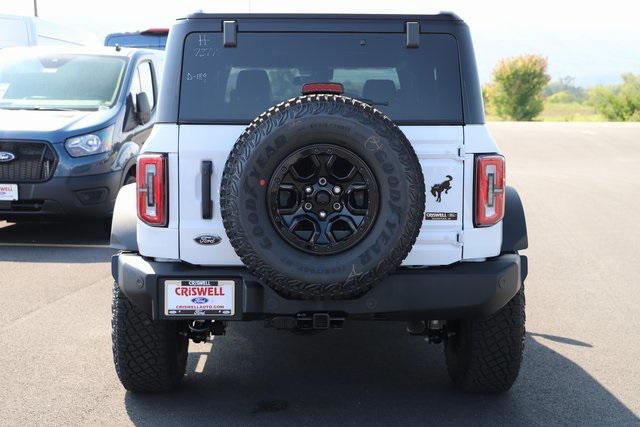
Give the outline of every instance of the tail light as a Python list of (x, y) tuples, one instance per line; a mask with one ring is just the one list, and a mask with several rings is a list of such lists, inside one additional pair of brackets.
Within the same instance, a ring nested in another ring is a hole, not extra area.
[(137, 173), (138, 217), (148, 225), (160, 227), (167, 225), (167, 194), (166, 171), (166, 156), (162, 154), (143, 154), (138, 157), (137, 162)]
[(482, 155), (475, 158), (476, 177), (475, 181), (476, 189), (475, 222), (475, 227), (484, 227), (494, 225), (504, 218), (505, 183), (505, 164), (504, 157), (497, 155)]
[(339, 95), (344, 93), (344, 86), (340, 83), (326, 82), (328, 83), (307, 83), (302, 86), (302, 91), (301, 91), (303, 95), (316, 94), (335, 94)]

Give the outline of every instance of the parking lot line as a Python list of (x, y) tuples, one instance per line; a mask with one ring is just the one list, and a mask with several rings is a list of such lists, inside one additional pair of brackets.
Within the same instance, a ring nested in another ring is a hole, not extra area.
[(208, 356), (207, 354), (200, 354), (198, 361), (194, 370), (195, 373), (202, 373), (204, 369)]
[(36, 247), (45, 248), (107, 248), (111, 247), (107, 244), (66, 244), (44, 243), (0, 243), (0, 247), (21, 247), (38, 248)]

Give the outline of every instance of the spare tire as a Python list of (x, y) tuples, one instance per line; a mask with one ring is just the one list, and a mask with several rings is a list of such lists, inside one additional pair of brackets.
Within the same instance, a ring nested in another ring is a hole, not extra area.
[(390, 119), (369, 105), (344, 96), (315, 94), (298, 97), (271, 108), (255, 119), (238, 139), (226, 163), (221, 186), (221, 208), (224, 225), (231, 243), (244, 264), (261, 282), (286, 297), (300, 299), (337, 299), (352, 298), (364, 293), (387, 274), (397, 268), (410, 251), (419, 232), (424, 212), (425, 192), (423, 175), (415, 152), (403, 133)]

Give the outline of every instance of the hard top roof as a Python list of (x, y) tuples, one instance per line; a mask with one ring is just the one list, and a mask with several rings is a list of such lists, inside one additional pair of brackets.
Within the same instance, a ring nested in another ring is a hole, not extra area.
[(228, 13), (215, 13), (197, 12), (189, 15), (182, 19), (275, 19), (309, 19), (352, 20), (420, 20), (443, 21), (463, 21), (460, 17), (452, 12), (440, 12), (436, 14), (370, 14), (352, 14), (296, 13), (287, 14), (271, 13), (240, 13), (236, 14)]
[[(167, 60), (164, 67), (165, 77), (162, 82), (162, 93), (165, 100), (180, 99), (180, 82), (185, 51), (185, 41), (190, 35), (200, 33), (223, 33), (222, 37), (233, 38), (235, 33), (281, 32), (294, 34), (298, 32), (319, 33), (364, 33), (395, 34), (408, 33), (409, 28), (415, 32), (415, 26), (409, 27), (408, 22), (418, 22), (418, 29), (421, 34), (437, 33), (450, 35), (456, 39), (461, 71), (464, 118), (465, 124), (475, 124), (484, 123), (484, 114), (480, 87), (470, 33), (468, 26), (460, 17), (450, 11), (434, 14), (321, 14), (241, 13), (196, 13), (177, 20), (169, 33), (169, 39), (167, 47)], [(179, 123), (178, 102), (159, 102), (158, 123)], [(235, 21), (235, 26), (224, 21)]]

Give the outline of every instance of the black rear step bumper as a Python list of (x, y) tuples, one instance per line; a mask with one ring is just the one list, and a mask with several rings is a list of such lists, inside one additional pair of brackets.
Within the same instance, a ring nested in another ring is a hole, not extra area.
[(458, 263), (452, 266), (433, 268), (401, 268), (387, 277), (362, 296), (352, 300), (293, 300), (284, 298), (271, 289), (260, 284), (247, 269), (236, 267), (200, 267), (178, 262), (158, 262), (145, 258), (138, 254), (122, 252), (112, 256), (112, 275), (125, 295), (137, 306), (151, 314), (154, 319), (165, 318), (163, 314), (163, 296), (161, 291), (163, 279), (232, 279), (236, 281), (236, 307), (234, 316), (219, 316), (219, 320), (251, 320), (264, 319), (276, 316), (294, 316), (300, 313), (342, 313), (347, 318), (368, 320), (440, 320), (487, 316), (499, 310), (518, 292), (527, 274), (527, 257), (516, 254), (506, 254), (481, 262)]

